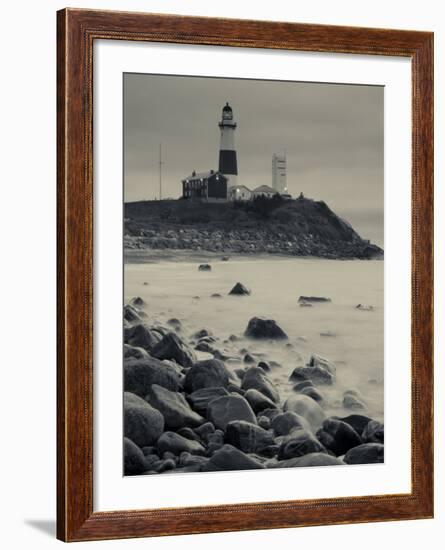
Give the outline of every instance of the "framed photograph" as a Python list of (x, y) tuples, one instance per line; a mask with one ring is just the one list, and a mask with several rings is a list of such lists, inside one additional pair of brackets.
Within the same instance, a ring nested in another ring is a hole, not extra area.
[(433, 34), (425, 32), (67, 9), (58, 12), (58, 539), (74, 541), (426, 518), (433, 517)]

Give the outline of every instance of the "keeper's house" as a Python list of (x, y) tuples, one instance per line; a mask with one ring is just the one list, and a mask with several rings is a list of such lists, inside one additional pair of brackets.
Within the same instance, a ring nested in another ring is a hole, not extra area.
[(194, 170), (191, 175), (182, 180), (183, 190), (183, 199), (196, 200), (207, 202), (218, 202), (227, 201), (227, 186), (228, 178), (218, 171), (210, 170), (209, 172), (197, 173)]

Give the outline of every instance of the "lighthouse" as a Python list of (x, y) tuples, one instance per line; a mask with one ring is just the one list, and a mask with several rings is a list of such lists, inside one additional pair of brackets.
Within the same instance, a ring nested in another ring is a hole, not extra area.
[(229, 187), (235, 186), (237, 183), (237, 176), (238, 172), (237, 165), (237, 158), (236, 154), (234, 136), (237, 125), (234, 121), (232, 108), (229, 106), (228, 101), (222, 110), (222, 117), (219, 123), (220, 133), (219, 169), (219, 171), (227, 177)]

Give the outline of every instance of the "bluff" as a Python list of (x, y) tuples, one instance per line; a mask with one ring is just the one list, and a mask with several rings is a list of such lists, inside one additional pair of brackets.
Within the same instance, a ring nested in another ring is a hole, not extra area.
[(147, 201), (126, 203), (124, 207), (124, 245), (126, 249), (171, 249), (249, 254), (264, 253), (322, 257), (335, 259), (358, 258), (364, 259), (379, 258), (383, 256), (382, 249), (359, 236), (349, 223), (335, 214), (324, 201), (316, 201), (306, 198), (285, 200), (277, 196), (271, 199), (260, 198), (248, 203), (202, 203), (183, 200)]

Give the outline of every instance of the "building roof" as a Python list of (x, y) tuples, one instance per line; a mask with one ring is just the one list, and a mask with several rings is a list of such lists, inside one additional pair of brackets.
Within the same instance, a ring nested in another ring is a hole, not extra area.
[(267, 185), (262, 185), (252, 190), (255, 193), (277, 193), (277, 190)]
[(190, 175), (183, 179), (185, 180), (200, 179), (206, 179), (214, 175), (217, 175), (221, 177), (225, 177), (220, 171), (210, 170), (206, 172), (194, 172)]
[(242, 188), (248, 190), (246, 191), (252, 192), (246, 185), (240, 184), (238, 185), (233, 185), (229, 187), (229, 191), (236, 191)]

